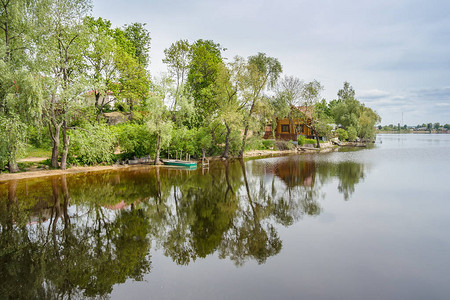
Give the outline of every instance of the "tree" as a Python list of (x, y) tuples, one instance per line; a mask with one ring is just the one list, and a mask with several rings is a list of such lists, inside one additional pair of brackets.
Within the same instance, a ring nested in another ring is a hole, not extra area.
[(232, 130), (237, 130), (242, 123), (243, 116), (242, 115), (242, 107), (238, 101), (238, 94), (242, 86), (240, 79), (241, 79), (240, 74), (245, 66), (243, 63), (241, 58), (236, 57), (232, 63), (230, 63), (230, 68), (227, 68), (223, 63), (219, 67), (219, 73), (214, 85), (215, 89), (214, 93), (216, 98), (216, 103), (218, 103), (216, 120), (224, 124), (226, 129), (225, 146), (222, 156), (224, 158), (228, 158), (230, 146), (230, 137)]
[(323, 86), (316, 80), (305, 84), (303, 87), (301, 95), (303, 102), (301, 114), (303, 121), (304, 125), (311, 129), (316, 138), (316, 144), (317, 148), (320, 148), (319, 137), (320, 133), (324, 134), (327, 128), (328, 118), (326, 118), (326, 114), (320, 110), (316, 109), (316, 106), (319, 102), (320, 97), (320, 93), (323, 89)]
[(196, 111), (196, 127), (206, 124), (207, 121), (217, 107), (213, 84), (217, 78), (220, 66), (223, 62), (221, 53), (224, 49), (220, 45), (215, 43), (211, 40), (203, 40), (199, 39), (191, 47), (191, 51), (190, 53), (191, 59), (187, 81), (189, 89), (192, 94), (194, 102), (194, 107)]
[(135, 104), (142, 103), (149, 96), (150, 83), (151, 83), (149, 74), (145, 68), (137, 62), (139, 61), (129, 55), (124, 51), (119, 51), (119, 53), (116, 57), (116, 63), (119, 73), (119, 81), (115, 91), (119, 99), (125, 99), (127, 103), (129, 111), (131, 112), (131, 119), (133, 116), (134, 108)]
[(298, 108), (301, 104), (301, 99), (303, 87), (304, 83), (300, 79), (293, 76), (288, 76), (286, 75), (283, 79), (279, 81), (276, 90), (276, 94), (271, 104), (274, 108), (274, 114), (272, 118), (272, 127), (273, 129), (277, 118), (281, 119), (288, 117), (289, 121), (290, 128), (291, 128), (292, 120), (295, 115), (295, 110), (292, 108)]
[(47, 7), (43, 19), (43, 25), (40, 32), (41, 37), (38, 57), (42, 58), (43, 69), (46, 75), (47, 90), (49, 94), (45, 101), (44, 114), (53, 142), (51, 165), (54, 169), (58, 167), (60, 132), (62, 132), (63, 151), (61, 157), (61, 169), (66, 169), (70, 138), (66, 132), (71, 128), (70, 123), (77, 115), (77, 107), (81, 100), (81, 96), (84, 90), (84, 75), (81, 71), (83, 61), (82, 56), (84, 50), (82, 41), (86, 36), (83, 20), (91, 8), (90, 0), (60, 0), (50, 2)]
[(359, 101), (354, 98), (355, 92), (348, 82), (344, 82), (344, 88), (338, 91), (338, 98), (337, 102), (333, 103), (333, 106), (331, 110), (331, 113), (334, 118), (336, 124), (341, 125), (345, 128), (348, 129), (349, 126), (354, 126), (352, 127), (358, 128), (358, 120), (360, 115), (360, 111), (361, 105)]
[(439, 130), (439, 129), (441, 126), (439, 122), (435, 123), (434, 123), (433, 127), (435, 130)]
[(3, 160), (7, 161), (9, 172), (18, 172), (16, 160), (18, 153), (25, 151), (25, 132), (28, 126), (39, 120), (42, 96), (42, 88), (38, 79), (39, 75), (35, 68), (35, 46), (33, 42), (34, 33), (32, 29), (34, 20), (36, 16), (34, 12), (38, 4), (24, 0), (1, 0), (0, 5), (0, 30), (3, 34), (0, 39), (0, 114), (2, 134), (0, 138), (0, 169), (4, 167)]
[(359, 127), (358, 136), (363, 139), (370, 140), (374, 139), (376, 134), (375, 129), (375, 124), (381, 121), (381, 119), (377, 113), (370, 108), (363, 105), (361, 105), (361, 111), (360, 116), (358, 121), (359, 125)]
[(176, 87), (174, 95), (174, 102), (172, 107), (172, 111), (175, 111), (177, 108), (178, 101), (181, 94), (184, 89), (184, 87), (189, 69), (190, 61), (190, 52), (191, 46), (187, 40), (179, 40), (178, 42), (172, 43), (170, 47), (164, 50), (165, 57), (163, 61), (168, 67), (170, 73), (175, 79)]
[(92, 92), (94, 95), (95, 101), (94, 106), (96, 110), (97, 120), (99, 123), (99, 118), (103, 111), (105, 106), (111, 103), (115, 97), (107, 97), (113, 91), (117, 92), (115, 88), (119, 79), (118, 78), (117, 61), (120, 60), (119, 55), (122, 54), (117, 45), (114, 36), (114, 32), (111, 26), (111, 21), (100, 18), (96, 19), (89, 16), (84, 19), (84, 24), (87, 29), (87, 33), (86, 46), (83, 55), (86, 61), (86, 72), (90, 75), (90, 84), (93, 88)]
[(144, 23), (136, 23), (129, 24), (124, 26), (124, 33), (126, 38), (130, 41), (134, 48), (133, 57), (137, 59), (138, 64), (144, 68), (144, 69), (148, 66), (149, 62), (149, 58), (150, 42), (151, 40), (149, 32), (145, 27), (148, 24)]
[[(333, 116), (335, 123), (344, 127), (350, 133), (350, 126), (356, 130), (358, 136), (363, 139), (371, 139), (375, 138), (375, 124), (381, 121), (380, 117), (376, 112), (362, 104), (355, 98), (355, 92), (348, 82), (344, 82), (344, 88), (338, 91), (338, 100), (332, 101), (331, 114)], [(393, 131), (393, 126), (390, 126)]]
[(247, 137), (251, 122), (253, 121), (253, 116), (256, 111), (265, 98), (264, 91), (265, 89), (274, 87), (282, 71), (282, 67), (279, 61), (275, 58), (269, 57), (264, 53), (259, 53), (256, 55), (248, 57), (248, 63), (245, 71), (242, 75), (242, 83), (245, 84), (240, 97), (241, 104), (244, 108), (244, 118), (243, 122), (244, 132), (242, 139), (242, 144), (239, 157), (243, 157), (243, 154)]
[(156, 136), (156, 151), (154, 163), (155, 165), (160, 163), (160, 152), (162, 147), (167, 147), (169, 144), (172, 136), (171, 132), (173, 127), (173, 123), (170, 119), (170, 114), (167, 109), (164, 103), (164, 99), (167, 93), (165, 87), (163, 80), (161, 83), (153, 85), (153, 90), (148, 100), (147, 104), (147, 108), (148, 114), (146, 117), (146, 125), (149, 131)]

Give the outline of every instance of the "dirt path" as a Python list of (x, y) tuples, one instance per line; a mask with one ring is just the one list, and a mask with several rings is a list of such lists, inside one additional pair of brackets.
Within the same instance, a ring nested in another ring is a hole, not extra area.
[(18, 162), (39, 162), (44, 161), (49, 158), (47, 157), (26, 157), (28, 158), (23, 158), (18, 160)]

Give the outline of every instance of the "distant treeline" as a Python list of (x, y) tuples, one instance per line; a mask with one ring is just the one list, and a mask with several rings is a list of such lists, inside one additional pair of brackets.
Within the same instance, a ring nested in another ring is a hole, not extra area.
[(425, 123), (414, 126), (403, 125), (402, 127), (399, 122), (397, 126), (392, 124), (384, 126), (380, 125), (378, 126), (378, 130), (383, 131), (428, 131), (443, 132), (447, 132), (450, 128), (450, 124), (441, 125), (440, 123), (429, 123), (425, 124)]

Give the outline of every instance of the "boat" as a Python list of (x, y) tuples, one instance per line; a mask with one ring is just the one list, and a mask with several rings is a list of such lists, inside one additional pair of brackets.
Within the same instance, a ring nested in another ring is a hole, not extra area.
[(161, 160), (164, 164), (165, 165), (174, 166), (187, 167), (192, 168), (196, 168), (197, 166), (197, 162), (188, 161), (176, 160), (172, 160), (168, 159), (170, 160)]

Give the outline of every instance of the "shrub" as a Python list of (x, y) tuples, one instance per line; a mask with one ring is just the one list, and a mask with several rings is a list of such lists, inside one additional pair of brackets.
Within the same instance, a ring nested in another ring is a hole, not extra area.
[(302, 135), (299, 135), (297, 141), (299, 146), (304, 146), (306, 144), (316, 144), (316, 140), (312, 139), (309, 139)]
[(338, 136), (338, 138), (340, 141), (344, 141), (348, 139), (348, 135), (347, 131), (342, 128), (338, 128), (336, 131), (336, 132)]
[(302, 135), (299, 135), (297, 141), (298, 141), (298, 145), (301, 146), (303, 146), (305, 143), (306, 137)]
[(77, 130), (70, 132), (72, 146), (69, 151), (69, 157), (68, 162), (70, 163), (93, 164), (104, 162), (109, 163), (113, 162), (115, 157), (114, 154), (114, 147), (116, 143), (116, 136), (109, 126), (102, 124), (93, 126), (91, 125), (85, 126), (85, 130)]
[(126, 123), (115, 127), (114, 129), (116, 132), (118, 139), (118, 143), (120, 147), (122, 153), (121, 155), (123, 159), (130, 159), (134, 157), (143, 157), (149, 155), (155, 154), (156, 141), (155, 136), (151, 134), (145, 125), (130, 123)]
[(275, 140), (274, 140), (266, 139), (268, 140), (263, 140), (262, 143), (265, 149), (270, 150), (275, 148)]
[(292, 150), (296, 147), (295, 146), (291, 141), (282, 141), (280, 140), (275, 142), (275, 147), (276, 145), (277, 150)]
[(262, 150), (266, 149), (263, 143), (263, 139), (257, 136), (252, 136), (246, 141), (245, 150), (245, 151), (256, 150)]
[(348, 129), (348, 140), (351, 141), (355, 141), (357, 138), (357, 131), (354, 127), (350, 126)]

